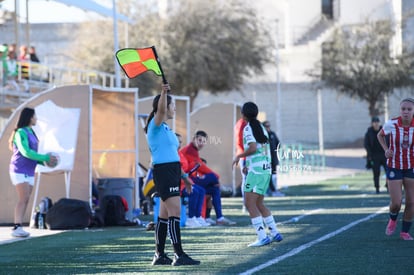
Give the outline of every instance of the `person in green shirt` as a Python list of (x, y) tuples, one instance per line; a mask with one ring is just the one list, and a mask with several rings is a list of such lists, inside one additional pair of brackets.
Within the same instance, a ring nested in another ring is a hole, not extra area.
[(10, 178), (17, 191), (18, 198), (14, 212), (14, 227), (12, 231), (12, 237), (27, 237), (31, 234), (23, 230), (22, 225), (23, 220), (34, 184), (34, 177), (36, 165), (46, 162), (51, 166), (55, 166), (57, 164), (58, 160), (56, 156), (51, 154), (38, 154), (38, 139), (32, 128), (37, 122), (37, 118), (34, 109), (26, 107), (21, 112), (15, 129), (12, 133), (9, 142), (9, 147), (13, 153), (11, 159), (9, 168)]

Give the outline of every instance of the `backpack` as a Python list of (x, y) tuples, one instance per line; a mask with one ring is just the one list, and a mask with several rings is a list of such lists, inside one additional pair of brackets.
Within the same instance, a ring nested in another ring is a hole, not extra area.
[(33, 214), (32, 219), (33, 220), (31, 224), (33, 224), (32, 228), (39, 228), (39, 219), (40, 215), (43, 221), (43, 227), (39, 229), (46, 229), (46, 215), (49, 210), (53, 205), (52, 199), (48, 197), (42, 197), (40, 201)]
[(125, 215), (128, 208), (127, 203), (125, 199), (118, 195), (107, 195), (102, 199), (101, 209), (101, 213), (103, 217), (105, 227), (106, 226), (131, 225), (131, 222), (127, 221)]
[(85, 201), (75, 199), (63, 198), (55, 203), (53, 207), (49, 209), (48, 213), (46, 215), (46, 224), (49, 229), (54, 230), (77, 229), (83, 229), (89, 226), (92, 220), (92, 212), (89, 203)]

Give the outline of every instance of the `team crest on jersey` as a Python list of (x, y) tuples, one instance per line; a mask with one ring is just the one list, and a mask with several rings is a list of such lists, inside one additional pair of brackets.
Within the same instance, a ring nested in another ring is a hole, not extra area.
[(403, 149), (407, 149), (409, 146), (409, 140), (408, 133), (404, 132), (402, 147)]

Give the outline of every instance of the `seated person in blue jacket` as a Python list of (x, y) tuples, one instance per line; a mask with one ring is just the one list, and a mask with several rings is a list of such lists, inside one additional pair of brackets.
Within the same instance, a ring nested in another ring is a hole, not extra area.
[[(205, 190), (201, 187), (193, 184), (192, 193), (190, 194), (187, 193), (184, 183), (182, 179), (180, 188), (183, 196), (188, 197), (188, 218), (186, 222), (186, 227), (196, 227), (209, 226), (210, 224), (205, 221), (201, 214), (205, 196)], [(181, 167), (185, 173), (191, 173), (192, 167), (190, 167), (188, 162), (184, 155), (179, 151), (178, 152), (180, 159)], [(176, 133), (177, 138), (179, 142), (179, 150), (182, 143), (182, 137), (180, 134)]]
[(216, 215), (216, 222), (210, 218), (211, 207), (207, 207), (206, 212), (206, 222), (211, 224), (224, 225), (234, 225), (234, 222), (224, 217), (222, 213), (221, 196), (221, 191), (219, 181), (219, 175), (209, 168), (202, 160), (199, 155), (199, 151), (203, 148), (207, 141), (207, 132), (200, 130), (195, 133), (192, 141), (181, 149), (179, 150), (185, 157), (189, 163), (190, 167), (196, 166), (197, 162), (200, 166), (197, 170), (197, 176), (192, 176), (191, 178), (195, 184), (199, 186), (204, 188), (207, 196), (211, 196), (214, 208)]

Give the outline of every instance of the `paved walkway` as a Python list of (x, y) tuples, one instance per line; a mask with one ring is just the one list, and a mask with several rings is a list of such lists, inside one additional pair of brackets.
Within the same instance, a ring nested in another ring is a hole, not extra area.
[[(365, 166), (365, 150), (361, 148), (356, 149), (352, 148), (350, 149), (331, 149), (325, 151), (326, 159), (326, 166), (324, 170), (310, 173), (283, 175), (278, 177), (279, 188), (285, 188), (289, 186), (303, 184), (310, 184), (329, 179), (352, 175), (366, 171)], [(11, 227), (0, 227), (0, 244), (9, 243), (25, 239), (23, 238), (15, 238), (11, 237)], [(30, 238), (59, 233), (63, 231), (53, 230), (45, 230), (33, 229), (26, 227), (23, 228), (31, 233)]]

